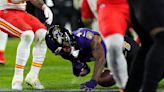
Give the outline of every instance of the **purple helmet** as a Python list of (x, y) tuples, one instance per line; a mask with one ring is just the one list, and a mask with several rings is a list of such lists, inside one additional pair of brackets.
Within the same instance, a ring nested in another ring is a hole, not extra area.
[(47, 45), (50, 50), (57, 55), (58, 54), (61, 52), (63, 46), (63, 42), (69, 42), (67, 43), (72, 44), (73, 41), (73, 37), (70, 31), (64, 28), (59, 26), (60, 25), (56, 25), (51, 27), (50, 27), (47, 33), (45, 38), (46, 42)]

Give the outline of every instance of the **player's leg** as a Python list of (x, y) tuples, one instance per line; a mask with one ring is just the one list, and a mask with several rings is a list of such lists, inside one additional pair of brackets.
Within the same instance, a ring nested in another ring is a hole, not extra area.
[[(44, 87), (40, 82), (38, 76), (39, 78), (39, 73), (44, 61), (47, 49), (47, 47), (45, 41), (45, 36), (47, 31), (45, 26), (41, 23), (40, 22), (39, 20), (30, 15), (29, 15), (32, 20), (33, 21), (28, 22), (30, 21), (26, 21), (31, 25), (32, 25), (32, 27), (35, 32), (35, 38), (34, 42), (35, 40), (34, 46), (32, 51), (33, 57), (33, 59), (30, 71), (27, 75), (25, 81), (27, 81), (25, 82), (29, 84), (34, 88), (39, 89), (43, 89)], [(33, 24), (34, 23), (36, 24)]]
[[(164, 71), (164, 56), (163, 58), (164, 51), (164, 47), (163, 49), (164, 43), (164, 13), (160, 11), (164, 9), (164, 1), (162, 0), (155, 1), (153, 0), (141, 0), (140, 8), (141, 10), (139, 12), (140, 20), (145, 29), (148, 31), (149, 35), (152, 34), (150, 35), (154, 37), (152, 37), (154, 42), (153, 42), (152, 46), (149, 51), (147, 55), (145, 63), (144, 74), (142, 90), (141, 92), (156, 92), (157, 90), (158, 84)], [(151, 10), (152, 12), (149, 11)], [(148, 2), (150, 3), (147, 3)]]
[(1, 64), (5, 64), (5, 51), (8, 38), (8, 34), (5, 33), (0, 30), (0, 44), (1, 42), (0, 49), (0, 62)]
[(99, 13), (98, 11), (99, 17), (99, 24), (100, 30), (104, 36), (108, 51), (107, 59), (108, 65), (110, 69), (113, 73), (114, 77), (116, 81), (116, 83), (119, 87), (120, 88), (124, 88), (126, 84), (128, 77), (127, 68), (127, 64), (124, 56), (122, 50), (123, 52), (123, 46), (124, 38), (123, 34), (124, 35), (127, 28), (127, 22), (126, 17), (124, 17), (121, 13), (116, 11), (116, 12), (110, 7), (105, 6), (100, 8), (99, 9)]
[(108, 36), (110, 37), (105, 38), (106, 44), (108, 44), (107, 46), (108, 50), (107, 59), (108, 66), (112, 72), (114, 76), (114, 80), (115, 79), (117, 84), (120, 88), (124, 88), (126, 84), (128, 78), (127, 69), (127, 65), (124, 55), (122, 53), (122, 47), (124, 40), (123, 36), (119, 34), (115, 34), (113, 35)]
[(26, 31), (22, 33), (20, 38), (21, 40), (19, 44), (18, 45), (16, 58), (16, 62), (14, 75), (12, 83), (12, 89), (16, 89), (20, 90), (22, 89), (22, 85), (24, 76), (23, 77), (24, 72), (24, 68), (26, 64), (30, 54), (30, 47), (34, 38), (34, 34), (33, 31), (29, 30), (30, 31)]
[[(24, 69), (25, 66), (27, 62), (30, 52), (30, 47), (34, 38), (34, 34), (32, 30), (27, 30), (25, 31), (19, 34), (21, 35), (19, 36), (21, 40), (18, 45), (17, 49), (16, 58), (15, 69), (13, 78), (12, 83), (12, 89), (21, 90), (22, 90), (23, 77)], [(18, 35), (12, 34), (10, 35), (14, 35), (16, 36)], [(15, 28), (14, 26), (13, 30)], [(9, 30), (11, 29), (6, 29)], [(21, 31), (20, 29), (19, 31)], [(16, 33), (16, 30), (15, 31)]]
[(12, 82), (12, 89), (21, 90), (22, 90), (23, 77), (25, 76), (23, 76), (24, 70), (24, 68), (27, 62), (30, 52), (30, 47), (34, 38), (34, 32), (30, 29), (33, 29), (27, 24), (25, 22), (23, 19), (25, 19), (21, 16), (25, 16), (23, 15), (27, 13), (26, 12), (14, 10), (8, 10), (7, 13), (2, 11), (1, 14), (3, 15), (1, 19), (0, 17), (0, 27), (6, 32), (13, 36), (18, 37), (22, 40), (19, 43), (17, 48), (15, 68), (14, 75)]
[(158, 83), (161, 79), (162, 74), (163, 76), (164, 68), (164, 62), (163, 64), (164, 59), (163, 54), (164, 56), (164, 47), (163, 49), (164, 45), (164, 32), (160, 32), (162, 33), (158, 33), (154, 38), (154, 43), (149, 52), (147, 56), (145, 68), (144, 80), (143, 82), (142, 91), (140, 92), (156, 92), (156, 90), (158, 86)]
[[(44, 29), (38, 29), (40, 30), (36, 31), (35, 36), (35, 44), (33, 48), (33, 59), (30, 71), (27, 75), (25, 81), (33, 87), (37, 89), (43, 89), (44, 87), (39, 81), (39, 73), (44, 61), (46, 52), (47, 51), (47, 47), (45, 41), (46, 30)], [(35, 83), (37, 82), (38, 84), (36, 85)]]
[(130, 74), (129, 72), (129, 77), (125, 90), (125, 92), (138, 92), (141, 86), (142, 82), (143, 75), (144, 71), (145, 60), (147, 53), (149, 50), (151, 46), (153, 41), (151, 37), (146, 33), (141, 24), (139, 24), (138, 19), (137, 21), (135, 14), (134, 16), (134, 12), (131, 12), (131, 19), (134, 26), (133, 26), (138, 35), (139, 35), (142, 46), (140, 47), (135, 59), (134, 60), (131, 65)]

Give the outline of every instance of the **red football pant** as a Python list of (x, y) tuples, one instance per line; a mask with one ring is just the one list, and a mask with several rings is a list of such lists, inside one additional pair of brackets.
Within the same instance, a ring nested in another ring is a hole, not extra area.
[(16, 10), (12, 9), (14, 10), (1, 10), (0, 13), (0, 30), (1, 30), (9, 34), (10, 35), (17, 37), (21, 37), (20, 36), (23, 31), (32, 30), (34, 32), (35, 32), (39, 29), (46, 29), (46, 27), (35, 17), (31, 15), (24, 11), (20, 10)]
[(125, 35), (125, 33), (128, 27), (130, 17), (129, 16), (129, 8), (128, 3), (111, 3), (110, 0), (98, 0), (97, 7), (98, 5), (98, 15), (99, 29), (103, 36), (106, 37), (113, 34), (118, 33), (124, 35)]

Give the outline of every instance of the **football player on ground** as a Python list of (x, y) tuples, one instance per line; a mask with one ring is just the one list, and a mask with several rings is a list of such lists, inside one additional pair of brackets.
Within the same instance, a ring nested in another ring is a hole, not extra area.
[[(76, 30), (71, 33), (67, 29), (59, 27), (57, 25), (53, 27), (47, 32), (46, 38), (46, 42), (49, 49), (56, 55), (60, 55), (65, 59), (69, 60), (72, 62), (73, 74), (76, 76), (84, 76), (90, 72), (90, 69), (88, 65), (87, 66), (87, 62), (94, 61), (95, 61), (95, 63), (93, 75), (90, 81), (81, 84), (81, 88), (84, 88), (85, 86), (86, 90), (88, 90), (92, 89), (97, 85), (98, 79), (105, 65), (106, 61), (106, 46), (99, 33), (86, 28), (80, 28)], [(124, 50), (125, 55), (127, 58), (130, 66), (130, 63), (137, 52), (139, 47), (133, 40), (127, 37), (125, 37)]]
[[(25, 79), (26, 83), (27, 83), (36, 89), (43, 89), (44, 87), (40, 82), (38, 78), (39, 72), (42, 66), (45, 56), (47, 48), (45, 41), (45, 36), (47, 31), (45, 26), (36, 18), (25, 11), (26, 4), (26, 0), (0, 0), (0, 30), (1, 30), (7, 33), (12, 36), (17, 37), (19, 37), (21, 40), (17, 48), (16, 58), (16, 62), (14, 76), (12, 82), (12, 89), (17, 90), (22, 90), (22, 85), (24, 78), (24, 69), (27, 62), (28, 58), (30, 54), (30, 47), (35, 37), (35, 44), (33, 48), (33, 61), (32, 63), (30, 72), (27, 75)], [(53, 15), (50, 9), (46, 6), (42, 0), (27, 0), (33, 3), (34, 5), (43, 10), (46, 18), (47, 18), (46, 22), (47, 24), (51, 24), (53, 20)]]

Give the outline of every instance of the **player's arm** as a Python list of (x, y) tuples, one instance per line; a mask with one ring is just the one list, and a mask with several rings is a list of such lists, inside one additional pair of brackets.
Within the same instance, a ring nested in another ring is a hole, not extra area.
[(35, 6), (43, 10), (44, 12), (45, 17), (47, 18), (46, 22), (47, 24), (51, 24), (53, 20), (53, 14), (49, 7), (45, 4), (43, 0), (30, 0), (31, 3)]
[(81, 89), (90, 90), (96, 87), (98, 81), (98, 77), (99, 78), (105, 64), (105, 57), (104, 50), (101, 44), (102, 40), (102, 38), (98, 35), (94, 35), (92, 39), (91, 46), (92, 50), (92, 54), (96, 61), (95, 60), (94, 70), (91, 80), (90, 80), (86, 82), (81, 84), (80, 87)]
[(102, 40), (101, 36), (97, 35), (96, 34), (93, 38), (92, 43), (91, 41), (92, 54), (96, 61), (95, 60), (94, 71), (92, 77), (92, 79), (96, 81), (96, 83), (103, 69), (105, 64), (105, 59), (106, 61), (105, 56), (104, 50), (101, 44)]

